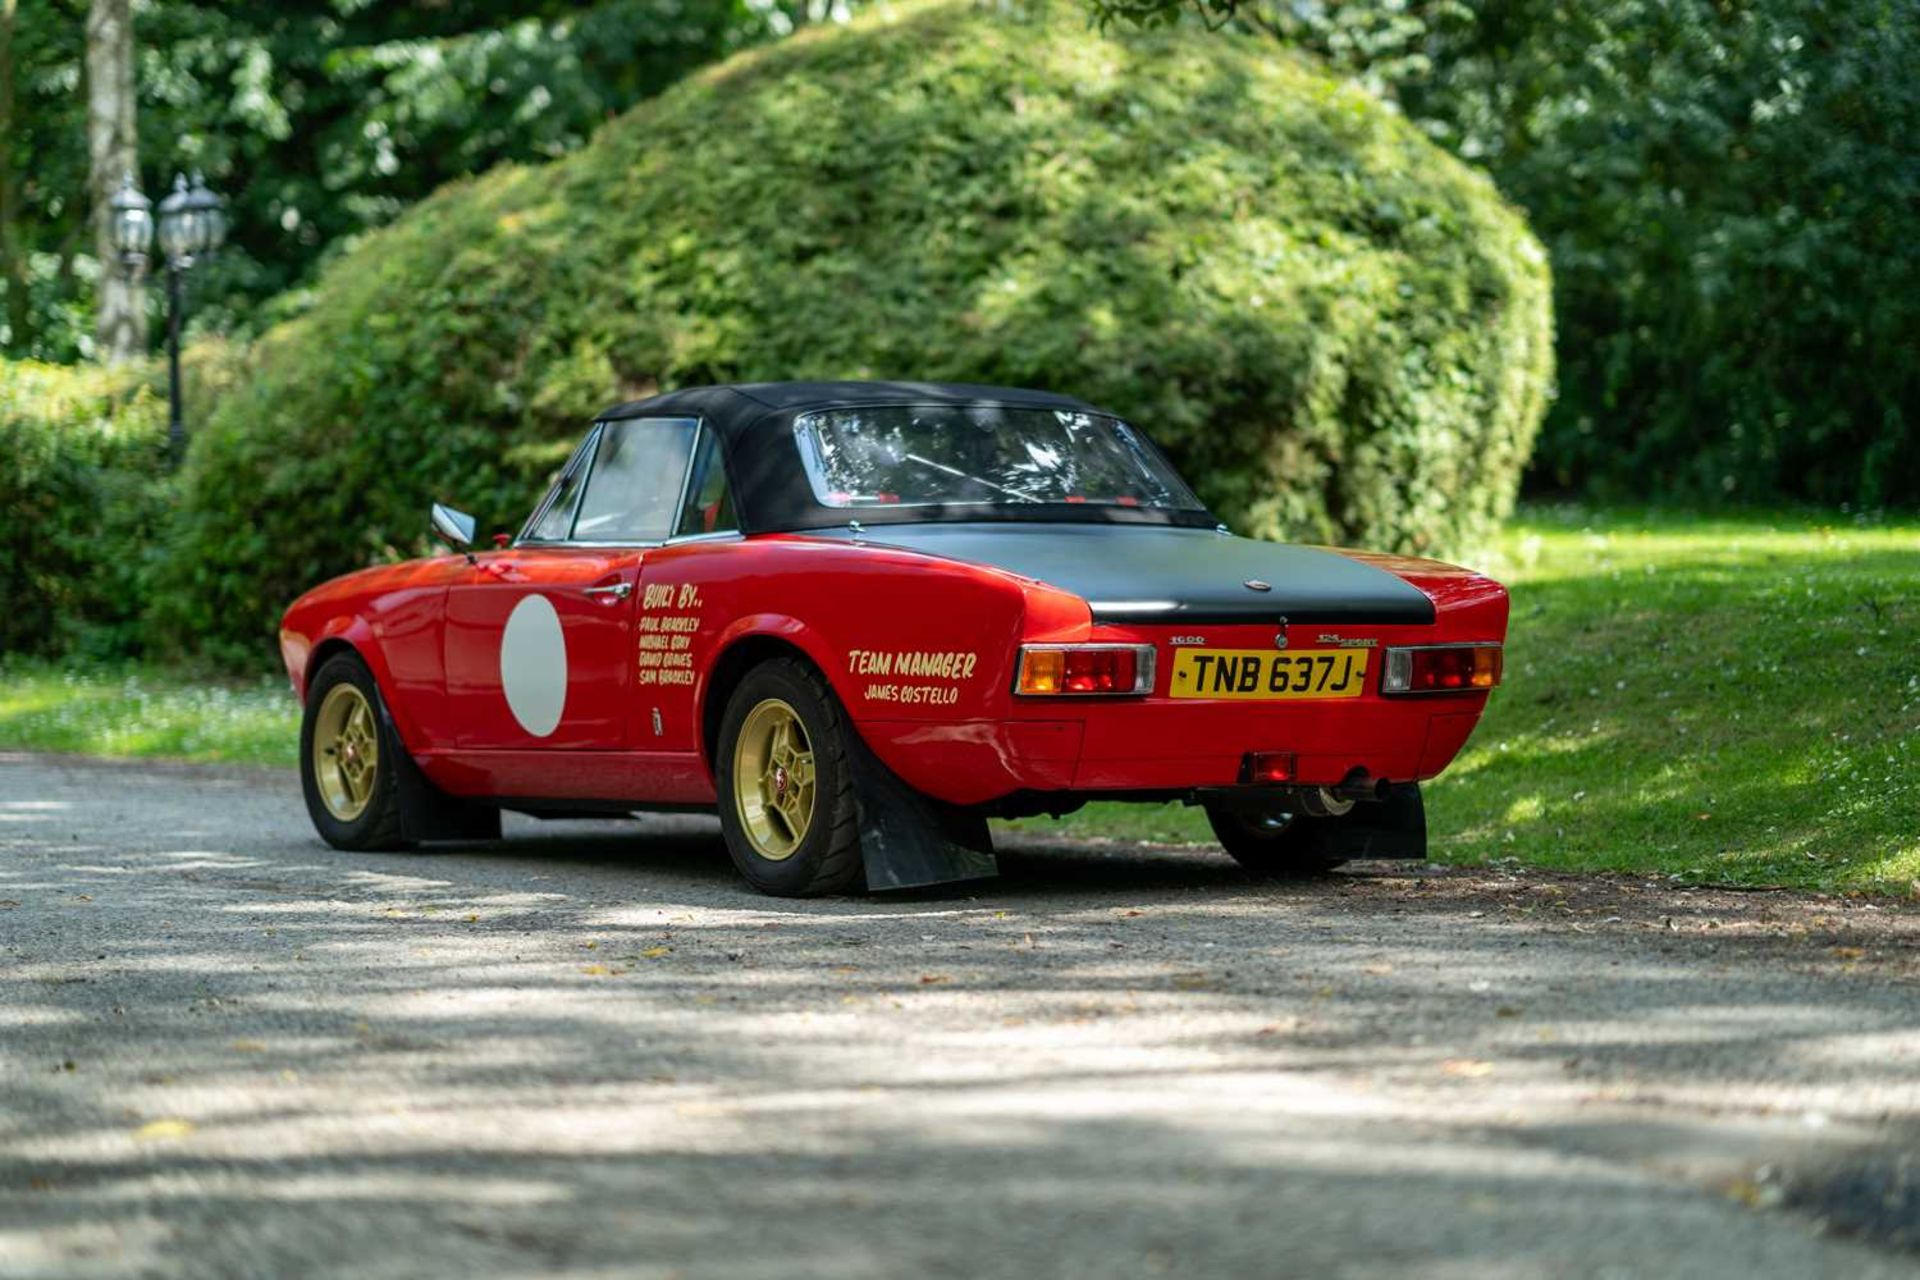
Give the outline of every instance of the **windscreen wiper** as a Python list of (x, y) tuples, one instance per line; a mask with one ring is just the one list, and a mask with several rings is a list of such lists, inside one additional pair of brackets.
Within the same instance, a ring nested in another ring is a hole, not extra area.
[(913, 453), (907, 453), (903, 455), (905, 459), (954, 477), (962, 479), (996, 491), (1021, 502), (1034, 503), (1040, 500), (1031, 496), (995, 482)]

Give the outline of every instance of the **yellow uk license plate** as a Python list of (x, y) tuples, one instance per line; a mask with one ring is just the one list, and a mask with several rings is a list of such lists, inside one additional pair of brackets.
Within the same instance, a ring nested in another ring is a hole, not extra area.
[(1343, 698), (1357, 697), (1363, 692), (1370, 651), (1362, 649), (1279, 651), (1204, 649), (1178, 649), (1174, 654), (1167, 696), (1175, 698), (1238, 699), (1257, 700)]

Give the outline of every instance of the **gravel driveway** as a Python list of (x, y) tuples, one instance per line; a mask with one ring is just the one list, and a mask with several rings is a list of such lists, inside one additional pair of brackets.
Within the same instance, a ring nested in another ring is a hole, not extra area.
[(1254, 884), (1209, 850), (1023, 844), (1004, 857), (1004, 879), (965, 896), (787, 902), (754, 896), (733, 877), (711, 824), (695, 819), (596, 825), (510, 821), (507, 843), (414, 855), (347, 855), (317, 843), (286, 773), (0, 758), (0, 1276), (354, 1277), (1126, 1277), (1913, 1276), (1920, 1270), (1920, 913), (1911, 905), (1677, 890), (1636, 880), (1386, 867), (1298, 887)]

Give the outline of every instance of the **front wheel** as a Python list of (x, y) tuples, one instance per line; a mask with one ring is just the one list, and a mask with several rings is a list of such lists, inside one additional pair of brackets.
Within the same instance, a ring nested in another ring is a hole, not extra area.
[(399, 793), (399, 744), (381, 711), (378, 688), (370, 671), (356, 655), (341, 653), (322, 664), (309, 683), (301, 734), (301, 778), (306, 805), (316, 830), (327, 843), (342, 850), (359, 851), (405, 848)]
[(715, 768), (721, 822), (729, 853), (737, 869), (757, 889), (776, 896), (812, 896), (856, 891), (863, 875), (856, 805), (846, 747), (845, 715), (818, 673), (797, 659), (776, 658), (753, 668), (730, 696), (722, 720)]
[(1212, 829), (1225, 851), (1252, 874), (1275, 879), (1297, 879), (1323, 875), (1346, 861), (1321, 853), (1321, 825), (1339, 818), (1315, 817), (1306, 813), (1275, 810), (1246, 810), (1210, 805), (1205, 809)]

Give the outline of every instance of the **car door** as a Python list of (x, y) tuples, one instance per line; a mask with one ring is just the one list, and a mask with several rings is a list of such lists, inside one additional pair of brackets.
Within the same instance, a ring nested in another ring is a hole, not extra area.
[(447, 700), (461, 750), (618, 750), (629, 746), (638, 584), (645, 555), (670, 535), (679, 510), (696, 423), (690, 418), (659, 418), (603, 423), (588, 437), (513, 546), (475, 556), (475, 563), (449, 588), (446, 635)]

